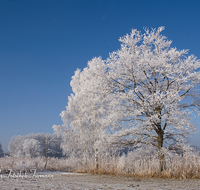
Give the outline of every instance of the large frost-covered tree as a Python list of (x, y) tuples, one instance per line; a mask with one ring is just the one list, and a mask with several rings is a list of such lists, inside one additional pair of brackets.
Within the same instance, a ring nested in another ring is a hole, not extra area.
[[(104, 105), (105, 103), (105, 99), (101, 97), (99, 93), (97, 95), (93, 89), (95, 89), (100, 85), (95, 81), (98, 81), (98, 73), (100, 76), (104, 73), (102, 68), (97, 67), (103, 65), (100, 63), (102, 59), (97, 58), (95, 61), (96, 64), (92, 64), (88, 63), (88, 67), (87, 67), (81, 72), (78, 68), (77, 70), (72, 78), (71, 84), (73, 92), (69, 98), (68, 104), (65, 111), (62, 111), (61, 116), (65, 127), (70, 127), (74, 132), (74, 134), (79, 135), (79, 141), (82, 145), (83, 155), (86, 165), (87, 163), (87, 157), (94, 155), (95, 163), (95, 167), (98, 171), (98, 161), (99, 145), (99, 141), (101, 138), (101, 132), (105, 129), (101, 122), (103, 118), (107, 112)], [(70, 131), (68, 130), (66, 136)], [(67, 144), (70, 146), (70, 143)], [(65, 144), (65, 148), (67, 147)]]
[(159, 33), (165, 28), (161, 27), (157, 30), (153, 29), (152, 31), (147, 30), (142, 34), (136, 30), (132, 30), (131, 34), (120, 38), (119, 41), (122, 42), (121, 49), (115, 52), (111, 53), (106, 62), (107, 71), (105, 74), (107, 81), (107, 88), (103, 90), (110, 94), (112, 98), (111, 107), (115, 109), (112, 119), (117, 123), (115, 129), (120, 129), (115, 135), (121, 143), (128, 144), (143, 143), (158, 146), (161, 171), (164, 169), (162, 148), (165, 143), (174, 144), (179, 143), (183, 143), (186, 137), (196, 130), (191, 121), (191, 116), (197, 114), (200, 103), (199, 100), (199, 91), (198, 86), (200, 83), (200, 74), (198, 70), (200, 63), (193, 55), (187, 57), (187, 50), (180, 51), (175, 48), (170, 47), (172, 42), (167, 39)]
[[(179, 146), (185, 143), (188, 137), (197, 130), (192, 122), (192, 117), (199, 116), (200, 100), (199, 94), (200, 74), (199, 70), (200, 66), (200, 62), (193, 55), (187, 56), (188, 50), (181, 50), (171, 47), (171, 42), (166, 37), (161, 35), (164, 27), (150, 30), (146, 29), (144, 34), (134, 29), (132, 31), (130, 35), (126, 35), (118, 40), (121, 42), (121, 48), (110, 54), (107, 60), (102, 60), (101, 57), (92, 59), (83, 71), (77, 70), (72, 78), (71, 85), (74, 93), (69, 97), (69, 101), (65, 111), (61, 112), (61, 116), (65, 127), (72, 127), (66, 134), (73, 133), (73, 130), (79, 132), (81, 141), (83, 144), (83, 152), (86, 151), (87, 144), (97, 144), (97, 139), (107, 138), (112, 144), (131, 145), (140, 143), (152, 145), (158, 147), (158, 155), (160, 162), (160, 171), (165, 170), (163, 147), (174, 146)], [(97, 161), (98, 150), (93, 147), (96, 156), (95, 160)]]
[[(106, 99), (106, 109), (109, 110), (109, 115), (105, 115), (101, 118), (103, 126), (110, 126), (110, 130), (113, 134), (111, 139), (113, 143), (119, 143), (125, 145), (131, 145), (139, 143), (148, 144), (157, 146), (160, 163), (160, 171), (164, 170), (164, 155), (162, 149), (164, 145), (168, 146), (179, 145), (185, 141), (189, 135), (196, 131), (195, 125), (191, 122), (193, 116), (198, 116), (200, 103), (199, 98), (199, 93), (200, 75), (199, 71), (200, 63), (193, 55), (187, 56), (188, 50), (182, 50), (180, 51), (175, 48), (170, 47), (172, 42), (160, 34), (164, 27), (150, 30), (146, 29), (144, 34), (134, 29), (132, 31), (130, 35), (126, 35), (118, 40), (121, 42), (121, 49), (110, 54), (109, 58), (105, 62), (99, 58), (95, 58), (89, 62), (89, 67), (96, 66), (96, 73), (95, 86), (88, 84), (87, 89), (91, 89), (96, 96)], [(84, 104), (84, 99), (78, 105)]]

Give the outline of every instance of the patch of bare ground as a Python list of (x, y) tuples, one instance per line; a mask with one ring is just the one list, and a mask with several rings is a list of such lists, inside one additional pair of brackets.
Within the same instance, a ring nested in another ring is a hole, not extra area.
[(183, 180), (173, 179), (151, 178), (145, 178), (131, 177), (107, 175), (98, 175), (70, 173), (55, 173), (52, 178), (38, 178), (16, 179), (12, 179), (6, 178), (0, 179), (0, 189), (5, 190), (30, 190), (28, 189), (34, 190), (38, 189), (53, 190), (72, 190), (70, 189), (77, 190), (108, 190), (112, 189), (119, 190), (125, 189), (124, 190), (136, 189), (145, 190), (175, 190), (179, 189), (184, 190), (200, 190), (200, 179), (189, 179)]

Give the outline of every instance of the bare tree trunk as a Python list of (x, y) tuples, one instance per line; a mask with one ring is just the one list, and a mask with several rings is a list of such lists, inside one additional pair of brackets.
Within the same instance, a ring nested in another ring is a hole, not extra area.
[(85, 139), (84, 142), (84, 162), (85, 168), (87, 165), (87, 154), (86, 150)]
[[(95, 147), (94, 151), (95, 149), (95, 156), (94, 154), (95, 158), (95, 170), (97, 171), (99, 169), (98, 156), (98, 149), (99, 148)], [(95, 129), (94, 134), (94, 145), (96, 146), (96, 140), (97, 142), (96, 138), (96, 134), (97, 136), (96, 131), (96, 126), (95, 124), (95, 128), (94, 131)]]
[(95, 148), (95, 170), (98, 170), (99, 169), (98, 158), (98, 150), (99, 149)]
[(85, 130), (84, 126), (85, 128), (85, 124), (82, 129), (82, 133), (83, 137), (82, 135), (83, 139), (83, 152), (84, 156), (83, 154), (84, 159), (83, 157), (84, 161), (84, 165), (86, 169), (87, 165), (87, 156), (86, 143), (85, 134)]
[(166, 165), (163, 151), (162, 149), (163, 145), (163, 132), (159, 132), (157, 137), (158, 149), (158, 155), (160, 167), (160, 172), (164, 171), (166, 169)]
[(45, 170), (47, 166), (48, 156), (48, 135), (46, 135), (46, 153), (45, 157), (46, 155), (46, 160), (44, 168)]
[[(98, 148), (95, 147), (95, 169), (97, 172), (99, 168), (98, 157)], [(96, 147), (97, 136), (97, 132), (96, 119), (96, 113), (94, 116), (95, 123), (94, 126), (94, 143)]]

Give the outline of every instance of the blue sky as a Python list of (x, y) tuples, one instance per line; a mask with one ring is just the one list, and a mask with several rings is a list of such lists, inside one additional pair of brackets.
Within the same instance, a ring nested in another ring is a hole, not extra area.
[[(196, 0), (120, 0), (1, 0), (0, 3), (0, 142), (2, 143), (4, 152), (7, 152), (7, 147), (11, 137), (17, 135), (26, 135), (30, 133), (53, 133), (52, 126), (55, 124), (62, 124), (59, 114), (64, 110), (71, 92), (70, 81), (74, 73), (77, 68), (83, 69), (92, 58), (96, 56), (102, 56), (104, 60), (108, 57), (109, 53), (120, 48), (120, 44), (118, 38), (130, 32), (133, 27), (143, 32), (143, 27), (156, 28), (160, 26), (165, 26), (165, 30), (161, 33), (173, 41), (172, 46), (178, 49), (190, 49), (189, 54), (193, 54), (200, 59), (200, 1)], [(200, 145), (199, 133), (191, 137), (191, 144)], [(199, 120), (195, 120), (198, 126)]]

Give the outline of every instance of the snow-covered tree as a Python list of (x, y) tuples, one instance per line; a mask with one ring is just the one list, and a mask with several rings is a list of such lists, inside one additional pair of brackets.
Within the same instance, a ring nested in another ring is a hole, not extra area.
[(50, 135), (52, 134), (46, 134), (46, 138), (45, 143), (46, 146), (45, 151), (45, 155), (46, 159), (44, 168), (46, 169), (47, 165), (47, 161), (48, 161), (49, 154), (53, 154), (55, 156), (56, 154), (60, 155), (62, 154), (60, 146), (61, 141), (61, 137), (60, 139), (56, 134)]
[(23, 145), (23, 150), (26, 156), (35, 157), (39, 156), (40, 154), (41, 156), (42, 148), (39, 141), (34, 139), (25, 139)]
[[(88, 126), (89, 121), (94, 129), (95, 123), (95, 116), (96, 109), (100, 110), (98, 120), (99, 124), (98, 128), (103, 128), (107, 125), (112, 134), (110, 139), (113, 144), (131, 145), (140, 143), (153, 145), (158, 148), (158, 154), (160, 162), (160, 170), (163, 171), (165, 166), (164, 161), (163, 146), (178, 146), (186, 142), (188, 136), (197, 130), (192, 122), (192, 116), (199, 116), (199, 106), (200, 106), (198, 85), (200, 84), (200, 75), (199, 71), (200, 63), (194, 55), (187, 56), (188, 50), (182, 50), (180, 51), (175, 48), (170, 47), (172, 42), (160, 34), (164, 27), (150, 30), (146, 29), (144, 34), (134, 29), (132, 31), (130, 35), (126, 35), (118, 40), (122, 42), (120, 50), (111, 53), (108, 59), (104, 61), (100, 58), (94, 58), (82, 72), (76, 71), (71, 83), (75, 95), (71, 96), (66, 110), (61, 113), (63, 121), (70, 122), (72, 126), (81, 127)], [(105, 109), (108, 114), (104, 114)], [(75, 81), (74, 78), (79, 78)], [(70, 102), (73, 102), (72, 107)], [(76, 119), (73, 118), (76, 114)], [(70, 111), (75, 109), (76, 111)]]
[[(104, 83), (103, 88), (96, 88), (96, 94), (100, 93), (104, 93), (109, 103), (110, 115), (104, 119), (111, 128), (114, 134), (112, 140), (113, 142), (128, 145), (140, 143), (149, 144), (157, 146), (160, 162), (160, 171), (164, 170), (164, 156), (162, 152), (162, 147), (166, 144), (171, 144), (184, 143), (187, 137), (191, 134), (196, 131), (195, 125), (191, 121), (192, 116), (198, 116), (200, 103), (199, 98), (199, 91), (198, 86), (200, 83), (200, 73), (199, 71), (200, 63), (194, 55), (187, 56), (187, 50), (180, 51), (175, 48), (170, 47), (172, 42), (160, 34), (164, 27), (150, 30), (146, 29), (143, 35), (138, 30), (133, 29), (130, 35), (126, 35), (118, 40), (122, 42), (121, 49), (110, 54), (109, 58), (98, 68), (104, 68), (105, 72), (102, 76), (106, 81), (101, 79), (97, 83)], [(96, 58), (91, 61), (95, 65)]]
[(4, 155), (4, 153), (2, 148), (2, 144), (0, 142), (0, 157), (3, 157)]
[(100, 69), (102, 59), (97, 58), (95, 64), (88, 63), (88, 67), (87, 67), (81, 72), (78, 68), (77, 70), (72, 78), (71, 84), (72, 88), (74, 94), (68, 97), (68, 104), (65, 111), (62, 111), (61, 116), (65, 127), (70, 127), (75, 133), (80, 135), (79, 141), (81, 142), (83, 151), (83, 155), (86, 165), (87, 163), (87, 156), (93, 154), (95, 161), (95, 167), (98, 171), (98, 161), (99, 145), (98, 141), (101, 140), (101, 134), (104, 129), (104, 126), (102, 122), (103, 118), (107, 112), (104, 105), (106, 99), (102, 98), (99, 92), (97, 95), (93, 89), (99, 87), (99, 83), (95, 82), (98, 80), (98, 72), (101, 76), (105, 72), (102, 67)]
[(62, 137), (62, 141), (61, 146), (63, 154), (64, 155), (68, 158), (71, 157), (79, 158), (83, 157), (84, 153), (83, 144), (82, 144), (83, 142), (81, 138), (81, 135), (79, 131), (73, 131), (72, 129), (68, 128), (68, 129), (64, 126), (57, 125), (53, 125), (52, 127), (57, 135), (57, 136)]
[[(37, 156), (46, 156), (46, 145), (47, 147), (46, 139), (46, 135), (48, 135), (49, 140), (54, 139), (54, 141), (48, 141), (48, 157), (59, 157), (62, 155), (62, 151), (60, 147), (61, 142), (61, 138), (54, 134), (47, 134), (39, 133), (37, 134), (31, 134), (24, 136), (15, 136), (11, 138), (8, 148), (11, 153), (12, 156), (30, 156), (34, 157)], [(31, 151), (32, 147), (33, 149), (31, 153)]]
[(8, 150), (9, 150), (11, 155), (14, 156), (24, 156), (25, 153), (23, 151), (23, 145), (25, 138), (24, 136), (19, 135), (17, 136), (13, 136), (10, 141), (8, 146)]

